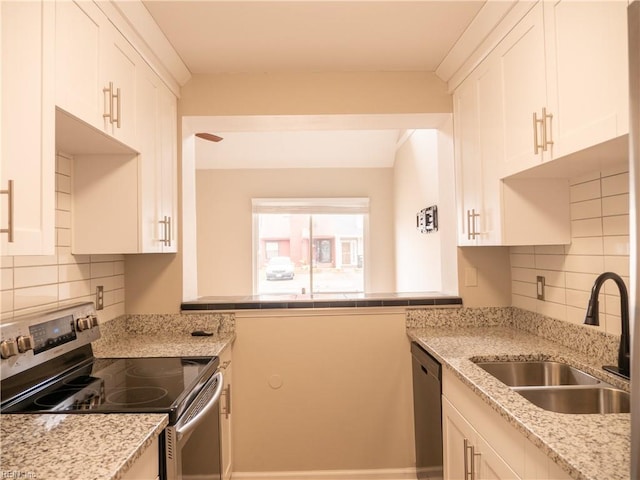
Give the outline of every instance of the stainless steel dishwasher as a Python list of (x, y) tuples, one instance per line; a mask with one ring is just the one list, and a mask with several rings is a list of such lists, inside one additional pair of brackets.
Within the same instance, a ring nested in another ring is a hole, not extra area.
[(442, 417), (441, 386), (441, 367), (440, 363), (416, 343), (411, 342), (413, 385), (416, 467), (418, 479), (443, 480)]

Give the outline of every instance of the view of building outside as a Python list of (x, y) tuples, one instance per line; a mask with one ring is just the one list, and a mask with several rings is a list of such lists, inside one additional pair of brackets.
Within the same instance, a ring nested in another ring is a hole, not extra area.
[(257, 256), (258, 294), (287, 293), (293, 294), (308, 293), (351, 293), (364, 291), (364, 214), (272, 214), (258, 214), (258, 252)]

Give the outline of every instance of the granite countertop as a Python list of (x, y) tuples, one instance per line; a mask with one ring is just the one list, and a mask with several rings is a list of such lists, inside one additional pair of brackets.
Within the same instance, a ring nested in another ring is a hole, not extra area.
[(248, 310), (312, 308), (360, 308), (383, 307), (403, 307), (454, 306), (461, 306), (463, 301), (460, 297), (440, 292), (408, 292), (406, 293), (385, 293), (303, 294), (283, 294), (236, 296), (211, 296), (201, 297), (195, 300), (181, 303), (181, 310), (185, 312), (190, 311), (213, 311)]
[[(7, 472), (14, 472), (10, 478), (36, 478), (81, 480), (118, 480), (145, 451), (154, 438), (158, 436), (168, 423), (168, 416), (163, 414), (4, 414), (0, 423), (0, 431), (2, 440), (1, 469), (3, 475)], [(159, 315), (127, 316), (101, 325), (102, 338), (92, 344), (94, 356), (101, 358), (123, 357), (215, 356), (220, 354), (235, 338), (233, 317), (217, 315)], [(214, 334), (209, 337), (194, 337), (189, 333), (194, 330), (208, 330)], [(84, 448), (80, 445), (99, 445), (97, 449)]]
[[(89, 415), (57, 414), (33, 415), (3, 414), (0, 424), (0, 432), (2, 440), (1, 462), (2, 478), (31, 478), (65, 480), (119, 480), (168, 424), (168, 416), (160, 414), (93, 414)], [(85, 448), (89, 445), (100, 448)]]
[(473, 363), (473, 360), (485, 361), (496, 360), (555, 360), (571, 364), (621, 389), (629, 391), (629, 383), (602, 370), (600, 364), (594, 365), (589, 357), (556, 343), (524, 331), (509, 327), (494, 326), (490, 327), (431, 327), (407, 329), (408, 335), (431, 353), (442, 363), (444, 368), (453, 373), (475, 392), (478, 396), (544, 452), (551, 459), (574, 478), (580, 480), (628, 480), (630, 469), (630, 414), (561, 414), (539, 408)]

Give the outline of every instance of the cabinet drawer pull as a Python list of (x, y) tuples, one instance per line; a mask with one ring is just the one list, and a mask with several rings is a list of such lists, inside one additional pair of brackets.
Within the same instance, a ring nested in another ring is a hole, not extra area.
[(0, 233), (8, 233), (8, 242), (13, 244), (14, 240), (14, 189), (13, 180), (8, 180), (8, 184), (7, 189), (0, 190), (0, 194), (6, 194), (8, 198), (7, 199), (8, 212), (7, 213), (7, 228), (0, 229)]
[[(552, 124), (553, 114), (547, 113), (546, 108), (542, 108), (542, 118), (543, 122), (542, 126), (543, 138), (542, 144), (543, 151), (548, 151), (547, 147), (554, 144), (552, 137)], [(548, 119), (548, 125), (546, 124)]]
[(231, 414), (231, 384), (228, 384), (226, 388), (224, 393), (225, 397), (225, 405), (223, 413), (224, 413), (226, 419), (227, 418), (228, 419)]
[[(540, 149), (545, 149), (545, 142), (544, 144), (546, 134), (544, 130), (545, 130), (544, 125), (544, 116), (546, 109), (543, 109), (543, 117), (540, 119), (537, 118), (537, 112), (533, 112), (533, 119), (534, 141), (534, 154), (538, 156)], [(541, 134), (543, 138), (542, 144), (539, 143), (538, 128), (540, 125), (542, 128)]]
[(464, 466), (464, 480), (468, 480), (469, 476), (469, 464), (468, 457), (467, 453), (469, 449), (469, 443), (468, 439), (465, 438), (463, 442), (463, 446), (464, 452), (463, 450)]
[(116, 105), (116, 119), (111, 122), (115, 123), (117, 128), (121, 128), (121, 92), (120, 88), (116, 88), (116, 93), (112, 96), (117, 100)]
[(170, 247), (171, 247), (172, 231), (171, 217), (169, 216), (170, 217), (165, 217), (167, 222), (167, 232), (166, 245)]
[(105, 102), (105, 106), (104, 110), (108, 110), (103, 114), (103, 118), (108, 118), (110, 123), (113, 124), (113, 82), (109, 82), (109, 86), (104, 88), (103, 89), (103, 97), (105, 93), (107, 98), (104, 98)]

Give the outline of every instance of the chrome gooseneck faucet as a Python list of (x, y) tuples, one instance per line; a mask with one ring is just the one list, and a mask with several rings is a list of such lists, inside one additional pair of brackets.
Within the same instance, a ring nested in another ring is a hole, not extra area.
[(599, 324), (599, 303), (598, 298), (600, 290), (604, 282), (609, 279), (613, 280), (616, 284), (620, 292), (621, 310), (621, 336), (618, 357), (618, 366), (603, 366), (604, 369), (613, 373), (629, 379), (630, 377), (630, 337), (629, 316), (628, 293), (624, 282), (620, 276), (611, 272), (605, 272), (598, 276), (592, 288), (584, 324), (598, 326)]

